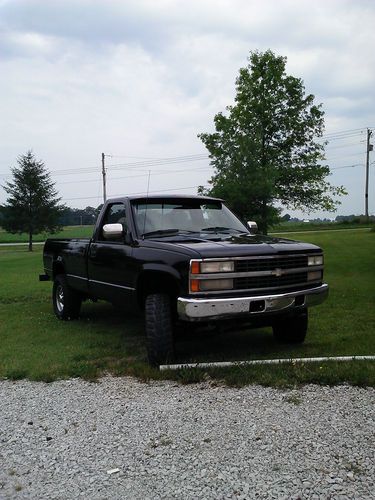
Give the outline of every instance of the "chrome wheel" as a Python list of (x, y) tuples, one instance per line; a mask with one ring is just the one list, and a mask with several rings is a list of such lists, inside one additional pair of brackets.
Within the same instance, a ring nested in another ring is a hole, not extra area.
[(67, 282), (65, 275), (62, 274), (55, 276), (52, 294), (53, 306), (55, 315), (61, 320), (65, 320), (77, 319), (79, 316), (82, 300), (82, 296), (78, 292), (71, 288)]
[(59, 313), (62, 313), (64, 309), (64, 293), (62, 285), (58, 285), (56, 289), (56, 307)]

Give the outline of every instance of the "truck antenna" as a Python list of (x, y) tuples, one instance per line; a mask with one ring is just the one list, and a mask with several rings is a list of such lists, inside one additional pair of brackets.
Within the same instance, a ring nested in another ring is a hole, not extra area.
[(144, 215), (143, 228), (142, 234), (143, 238), (144, 239), (145, 228), (146, 222), (146, 217), (148, 204), (149, 188), (150, 184), (150, 180), (151, 170), (149, 170), (148, 173), (148, 182), (147, 186), (146, 203)]

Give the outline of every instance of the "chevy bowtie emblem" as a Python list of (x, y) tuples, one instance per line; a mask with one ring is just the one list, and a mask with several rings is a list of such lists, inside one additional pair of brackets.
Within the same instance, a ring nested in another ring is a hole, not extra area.
[(283, 274), (281, 269), (279, 268), (278, 268), (274, 270), (272, 274), (277, 277), (283, 276), (281, 275)]

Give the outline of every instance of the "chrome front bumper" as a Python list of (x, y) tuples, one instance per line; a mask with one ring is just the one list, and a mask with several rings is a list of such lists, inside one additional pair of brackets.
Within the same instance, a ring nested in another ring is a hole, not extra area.
[(309, 307), (322, 303), (328, 296), (328, 284), (321, 284), (323, 285), (310, 289), (302, 290), (295, 292), (272, 295), (263, 295), (247, 297), (219, 298), (190, 298), (178, 297), (177, 304), (178, 315), (181, 320), (188, 321), (206, 321), (217, 320), (225, 318), (233, 318), (246, 316), (250, 317), (263, 315), (268, 313), (285, 312), (294, 308)]

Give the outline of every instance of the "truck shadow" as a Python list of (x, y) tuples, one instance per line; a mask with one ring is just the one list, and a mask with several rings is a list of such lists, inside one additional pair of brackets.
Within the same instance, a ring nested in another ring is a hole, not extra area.
[[(182, 328), (178, 326), (175, 339), (176, 363), (226, 361), (282, 357), (287, 358), (306, 353), (306, 346), (301, 345), (281, 344), (274, 340), (271, 328), (260, 328), (254, 329), (245, 325), (223, 329), (211, 327), (196, 327), (189, 325)], [(146, 361), (146, 342), (144, 330), (144, 321), (142, 316), (122, 311), (107, 303), (100, 302), (96, 304), (84, 304), (81, 315), (81, 321), (93, 323), (99, 332), (107, 331), (118, 338), (124, 351), (128, 353), (134, 353), (140, 361)]]
[(179, 363), (186, 362), (241, 361), (239, 360), (292, 357), (306, 350), (302, 345), (281, 344), (274, 340), (272, 333), (272, 328), (265, 328), (235, 327), (221, 331), (219, 330), (195, 329), (183, 332), (176, 337), (176, 359)]

